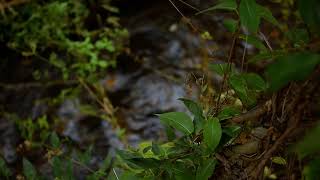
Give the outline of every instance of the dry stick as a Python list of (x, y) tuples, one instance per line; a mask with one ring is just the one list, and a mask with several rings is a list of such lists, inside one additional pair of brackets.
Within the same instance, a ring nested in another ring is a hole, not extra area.
[(6, 2), (0, 3), (0, 11), (2, 11), (7, 8), (11, 8), (10, 7), (22, 4), (29, 2), (29, 0), (13, 0), (9, 2)]
[(241, 65), (241, 72), (243, 72), (245, 60), (245, 58), (247, 47), (248, 39), (248, 35), (246, 35), (246, 37), (245, 41), (246, 39), (245, 43), (244, 52), (243, 53)]
[(192, 24), (190, 19), (185, 16), (178, 8), (172, 1), (173, 0), (169, 0), (169, 1), (172, 5), (182, 17), (185, 22), (190, 25), (191, 28), (196, 32), (197, 32), (197, 28)]
[(240, 123), (244, 121), (256, 119), (267, 112), (269, 108), (270, 104), (270, 100), (268, 101), (263, 105), (256, 108), (252, 110), (247, 112), (247, 113), (233, 117), (231, 120), (231, 121), (236, 123)]
[(199, 12), (200, 10), (197, 8), (186, 2), (182, 0), (177, 0), (184, 4), (193, 9)]
[(258, 179), (261, 174), (266, 163), (270, 158), (273, 154), (279, 147), (287, 138), (297, 126), (301, 117), (302, 111), (304, 106), (299, 106), (301, 107), (297, 110), (298, 114), (290, 119), (288, 124), (290, 124), (290, 125), (286, 130), (274, 144), (264, 155), (262, 159), (255, 170), (255, 173), (253, 173), (252, 179)]

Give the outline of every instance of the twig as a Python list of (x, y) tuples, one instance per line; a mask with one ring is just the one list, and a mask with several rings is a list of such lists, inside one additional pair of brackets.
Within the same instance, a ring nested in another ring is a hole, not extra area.
[(259, 176), (261, 176), (263, 169), (268, 160), (272, 157), (273, 153), (279, 148), (281, 144), (283, 144), (286, 139), (287, 139), (297, 126), (301, 118), (302, 112), (304, 106), (301, 106), (298, 110), (297, 114), (296, 115), (291, 117), (289, 121), (293, 123), (287, 123), (290, 125), (286, 130), (274, 144), (264, 155), (262, 159), (255, 170), (255, 171), (253, 174), (252, 179), (259, 179)]
[(238, 33), (235, 33), (233, 39), (232, 44), (230, 49), (227, 64), (228, 62), (228, 71), (226, 72), (224, 72), (222, 85), (219, 89), (218, 98), (216, 105), (216, 115), (219, 112), (220, 108), (221, 94), (224, 88), (226, 88), (223, 86), (225, 86), (228, 75), (228, 72), (232, 71), (231, 70), (231, 65), (232, 59), (234, 52), (236, 41)]
[(179, 9), (172, 1), (173, 0), (169, 0), (169, 1), (172, 5), (182, 17), (185, 22), (190, 25), (191, 28), (196, 32), (197, 32), (197, 28), (192, 24), (191, 20), (184, 15)]
[(182, 0), (177, 0), (184, 4), (193, 9), (197, 11), (199, 11), (201, 10), (197, 8), (186, 2)]
[(0, 11), (3, 11), (4, 9), (11, 8), (13, 6), (15, 6), (23, 4), (29, 2), (29, 0), (11, 0), (13, 1), (2, 3), (0, 3)]
[(247, 113), (240, 115), (237, 116), (232, 118), (231, 121), (237, 123), (242, 123), (240, 122), (256, 119), (267, 112), (270, 108), (270, 100), (268, 101), (264, 104), (265, 105), (259, 106), (256, 108), (252, 110), (247, 112)]

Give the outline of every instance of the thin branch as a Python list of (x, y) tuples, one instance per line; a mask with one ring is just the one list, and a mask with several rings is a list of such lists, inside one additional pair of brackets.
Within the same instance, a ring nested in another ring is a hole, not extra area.
[(269, 99), (264, 105), (260, 106), (259, 106), (256, 108), (252, 110), (247, 112), (247, 113), (240, 115), (237, 116), (232, 118), (231, 121), (236, 123), (240, 123), (245, 121), (252, 120), (256, 119), (266, 113), (270, 108), (271, 101)]
[(201, 10), (197, 8), (186, 2), (182, 0), (177, 0), (184, 4), (193, 9), (197, 11), (199, 11)]
[(170, 0), (169, 1), (172, 5), (182, 17), (185, 22), (190, 25), (192, 29), (196, 32), (197, 32), (197, 28), (193, 25), (190, 19), (185, 16), (173, 2), (174, 1)]
[(11, 8), (13, 6), (15, 6), (23, 4), (29, 2), (29, 0), (13, 0), (9, 2), (6, 2), (0, 3), (0, 11), (3, 11), (4, 9)]

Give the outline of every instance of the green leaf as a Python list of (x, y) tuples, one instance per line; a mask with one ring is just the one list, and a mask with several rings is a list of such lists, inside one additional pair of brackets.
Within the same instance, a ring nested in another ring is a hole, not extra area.
[(222, 63), (212, 63), (210, 64), (209, 65), (209, 69), (221, 76), (223, 76), (226, 72), (227, 74), (229, 73), (233, 74), (235, 70), (234, 71), (235, 67), (234, 69), (234, 64)]
[(202, 130), (204, 125), (205, 120), (203, 116), (203, 111), (199, 104), (191, 100), (183, 98), (178, 99), (182, 101), (188, 109), (194, 116), (194, 121), (193, 121), (195, 128), (195, 132), (198, 132)]
[(277, 26), (280, 26), (279, 22), (273, 17), (272, 13), (269, 9), (258, 4), (257, 5), (257, 10), (259, 14), (259, 16), (263, 18), (273, 24)]
[(271, 157), (271, 161), (274, 163), (281, 165), (286, 165), (287, 163), (285, 159), (281, 157), (277, 156), (278, 157)]
[(314, 69), (316, 65), (320, 63), (320, 55), (312, 53), (306, 52), (300, 52), (302, 53), (298, 53), (288, 54), (288, 55), (277, 58), (276, 61), (268, 66), (265, 72), (267, 79), (269, 83), (269, 87), (271, 91), (276, 91), (282, 88), (292, 81), (304, 80)]
[(224, 10), (235, 11), (237, 8), (237, 4), (235, 0), (220, 0), (220, 2), (214, 6), (207, 9), (201, 11), (196, 14), (198, 14), (207, 13), (205, 12), (216, 10)]
[(266, 60), (272, 60), (280, 56), (282, 56), (286, 54), (287, 53), (282, 50), (277, 50), (270, 52), (271, 51), (266, 52), (262, 52), (256, 55), (251, 58), (250, 58), (248, 62), (251, 63), (255, 63), (259, 61)]
[(255, 47), (261, 51), (264, 52), (268, 50), (262, 41), (258, 38), (256, 36), (240, 35), (241, 40), (242, 39), (249, 44), (253, 45)]
[(212, 175), (214, 171), (216, 165), (218, 161), (215, 159), (208, 159), (201, 163), (201, 164), (197, 169), (196, 176), (196, 180), (208, 180)]
[(301, 44), (305, 44), (309, 42), (310, 41), (308, 31), (305, 29), (299, 28), (295, 28), (290, 30), (286, 33), (287, 38), (296, 46)]
[(5, 161), (1, 156), (0, 159), (0, 177), (6, 177), (8, 179), (12, 174), (10, 170), (7, 166)]
[(183, 98), (179, 98), (178, 100), (181, 100), (191, 113), (196, 116), (202, 116), (203, 114), (202, 109), (199, 105), (199, 104), (191, 100)]
[(191, 134), (194, 130), (194, 126), (192, 121), (190, 117), (185, 113), (181, 112), (171, 112), (162, 114), (157, 115), (160, 117), (161, 122), (165, 124), (166, 125), (172, 126), (174, 128), (182, 132), (187, 135)]
[(240, 21), (242, 26), (246, 27), (250, 32), (256, 33), (258, 29), (260, 22), (260, 17), (257, 6), (255, 0), (241, 0), (239, 7)]
[(308, 155), (311, 155), (315, 153), (320, 152), (320, 143), (317, 143), (320, 136), (320, 122), (314, 129), (309, 132), (308, 133), (295, 147), (295, 153), (296, 151), (301, 159)]
[(253, 73), (247, 73), (242, 75), (245, 80), (246, 80), (247, 86), (250, 90), (261, 91), (262, 91), (266, 90), (267, 86), (267, 85), (263, 78), (257, 74)]
[(208, 147), (211, 152), (213, 152), (218, 145), (220, 141), (222, 135), (222, 131), (221, 126), (219, 120), (220, 119), (214, 118), (210, 118), (207, 120), (207, 124), (206, 122), (203, 133), (204, 138), (204, 142)]
[(63, 176), (63, 168), (61, 160), (59, 157), (53, 157), (52, 160), (52, 166), (53, 174), (55, 178), (62, 178)]
[(32, 164), (25, 158), (23, 158), (23, 172), (24, 176), (28, 179), (26, 180), (36, 180), (37, 178), (37, 174), (36, 170)]
[(318, 0), (298, 0), (298, 8), (302, 18), (304, 21), (311, 29), (319, 34), (320, 24), (320, 15), (319, 11), (320, 7), (320, 1)]
[(161, 152), (159, 145), (153, 142), (152, 143), (152, 151), (155, 155), (159, 155)]
[(223, 22), (223, 24), (227, 30), (233, 33), (236, 32), (237, 28), (238, 21), (237, 21), (233, 19), (225, 19)]
[(255, 105), (256, 103), (256, 98), (254, 92), (251, 92), (249, 91), (247, 82), (243, 75), (233, 75), (228, 79), (229, 84), (234, 91), (235, 91), (237, 95), (240, 99), (243, 104), (249, 107), (251, 107)]
[(237, 108), (233, 106), (227, 106), (229, 107), (224, 107), (220, 113), (218, 114), (217, 118), (221, 120), (225, 120), (233, 117), (237, 115), (241, 114), (241, 111)]
[(52, 147), (55, 148), (59, 148), (60, 146), (60, 140), (58, 136), (55, 132), (52, 132), (50, 136), (50, 142)]

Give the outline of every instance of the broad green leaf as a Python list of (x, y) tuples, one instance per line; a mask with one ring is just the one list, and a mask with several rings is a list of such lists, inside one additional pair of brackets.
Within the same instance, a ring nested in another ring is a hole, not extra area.
[(194, 121), (193, 121), (195, 128), (195, 132), (198, 132), (202, 130), (204, 125), (205, 120), (203, 116), (203, 111), (199, 104), (191, 100), (183, 98), (178, 99), (182, 101), (188, 109), (194, 116)]
[(217, 118), (221, 120), (225, 120), (233, 117), (242, 113), (241, 112), (238, 108), (231, 106), (227, 106), (229, 107), (224, 107), (220, 113), (218, 114)]
[(273, 24), (277, 26), (279, 26), (280, 25), (278, 21), (273, 17), (272, 13), (269, 9), (258, 4), (257, 5), (257, 10), (259, 14), (259, 16), (263, 18)]
[(238, 21), (237, 21), (233, 19), (225, 19), (223, 22), (223, 24), (227, 30), (233, 33), (236, 32), (237, 28)]
[(241, 0), (239, 7), (240, 21), (242, 26), (246, 27), (250, 32), (256, 33), (258, 29), (260, 22), (260, 17), (257, 6), (255, 0)]
[(282, 56), (286, 54), (287, 53), (282, 50), (277, 50), (270, 52), (271, 51), (265, 52), (261, 52), (261, 53), (256, 55), (251, 58), (250, 58), (248, 62), (251, 63), (255, 63), (259, 61), (266, 60), (272, 60), (280, 56)]
[(245, 35), (240, 35), (241, 40), (242, 39), (249, 44), (253, 45), (255, 47), (261, 51), (263, 52), (267, 51), (267, 48), (266, 47), (260, 39), (255, 36)]
[(150, 149), (151, 151), (152, 146), (148, 146), (144, 148), (143, 151), (144, 154), (148, 152)]
[(237, 5), (236, 0), (220, 0), (216, 5), (207, 9), (201, 11), (196, 14), (198, 14), (207, 13), (205, 12), (216, 10), (226, 10), (233, 11), (237, 9)]
[(5, 161), (1, 156), (0, 159), (0, 177), (6, 177), (8, 179), (12, 174), (10, 170), (7, 166)]
[(171, 126), (167, 125), (165, 125), (165, 128), (164, 126), (166, 134), (169, 141), (173, 141), (176, 137), (176, 135), (173, 128)]
[(318, 140), (320, 136), (320, 122), (313, 130), (309, 131), (305, 137), (296, 145), (294, 149), (298, 154), (301, 159), (308, 155), (312, 155), (318, 152), (320, 152), (320, 143), (318, 143)]
[(318, 0), (298, 0), (298, 8), (302, 18), (307, 25), (313, 30), (319, 34), (320, 24), (320, 15), (319, 11), (320, 7), (320, 1)]
[(292, 29), (286, 33), (287, 38), (296, 46), (299, 46), (300, 44), (304, 44), (309, 42), (310, 38), (309, 40), (309, 35), (307, 30), (305, 29), (299, 28), (295, 28), (293, 29)]
[(265, 72), (267, 79), (269, 83), (269, 87), (271, 91), (276, 91), (282, 88), (292, 81), (304, 80), (314, 69), (316, 65), (320, 63), (320, 55), (312, 53), (306, 52), (300, 52), (302, 53), (298, 53), (288, 54), (288, 55), (277, 58), (276, 61), (268, 66)]
[(266, 89), (267, 87), (266, 83), (262, 77), (257, 74), (253, 73), (247, 73), (242, 75), (245, 80), (246, 80), (247, 86), (250, 90), (261, 91), (267, 90)]
[(215, 159), (208, 159), (203, 162), (200, 164), (202, 165), (197, 168), (196, 176), (196, 180), (208, 180), (212, 175), (214, 171), (216, 165), (218, 161)]
[(32, 165), (30, 161), (29, 161), (25, 158), (23, 158), (23, 172), (24, 176), (28, 179), (26, 180), (36, 180), (37, 178), (37, 174), (36, 170), (33, 165)]
[(244, 75), (233, 75), (228, 79), (229, 84), (231, 87), (236, 93), (236, 94), (240, 99), (243, 104), (249, 107), (251, 107), (255, 105), (256, 103), (256, 99), (255, 95), (257, 95), (253, 92), (250, 92), (249, 88), (248, 90), (248, 85), (246, 79), (242, 76)]
[(194, 130), (194, 126), (192, 121), (190, 117), (185, 113), (181, 112), (171, 112), (162, 114), (157, 115), (160, 117), (161, 122), (165, 124), (166, 125), (172, 126), (174, 128), (182, 132), (187, 135), (191, 134)]
[(277, 156), (278, 157), (271, 157), (271, 161), (274, 163), (281, 165), (286, 165), (287, 163), (285, 159), (281, 157)]
[(55, 148), (59, 148), (60, 144), (60, 140), (58, 136), (55, 132), (52, 132), (50, 136), (50, 142), (52, 147)]
[(221, 126), (219, 120), (220, 119), (214, 118), (210, 118), (207, 120), (207, 124), (206, 122), (203, 133), (204, 138), (204, 142), (208, 147), (208, 148), (212, 153), (218, 145), (220, 141), (222, 135), (222, 131)]
[(53, 174), (55, 178), (61, 178), (63, 177), (63, 173), (64, 169), (62, 165), (61, 159), (58, 157), (53, 157), (52, 160), (52, 166)]
[(234, 64), (222, 63), (213, 63), (209, 64), (209, 69), (221, 76), (222, 76), (226, 73), (230, 73), (233, 74), (235, 70), (234, 71), (235, 67), (234, 69)]
[(196, 116), (202, 116), (203, 114), (202, 109), (199, 104), (191, 100), (183, 98), (179, 98), (178, 100), (181, 100), (191, 113)]
[(160, 146), (157, 144), (153, 142), (152, 143), (152, 151), (155, 155), (159, 155), (161, 153)]

